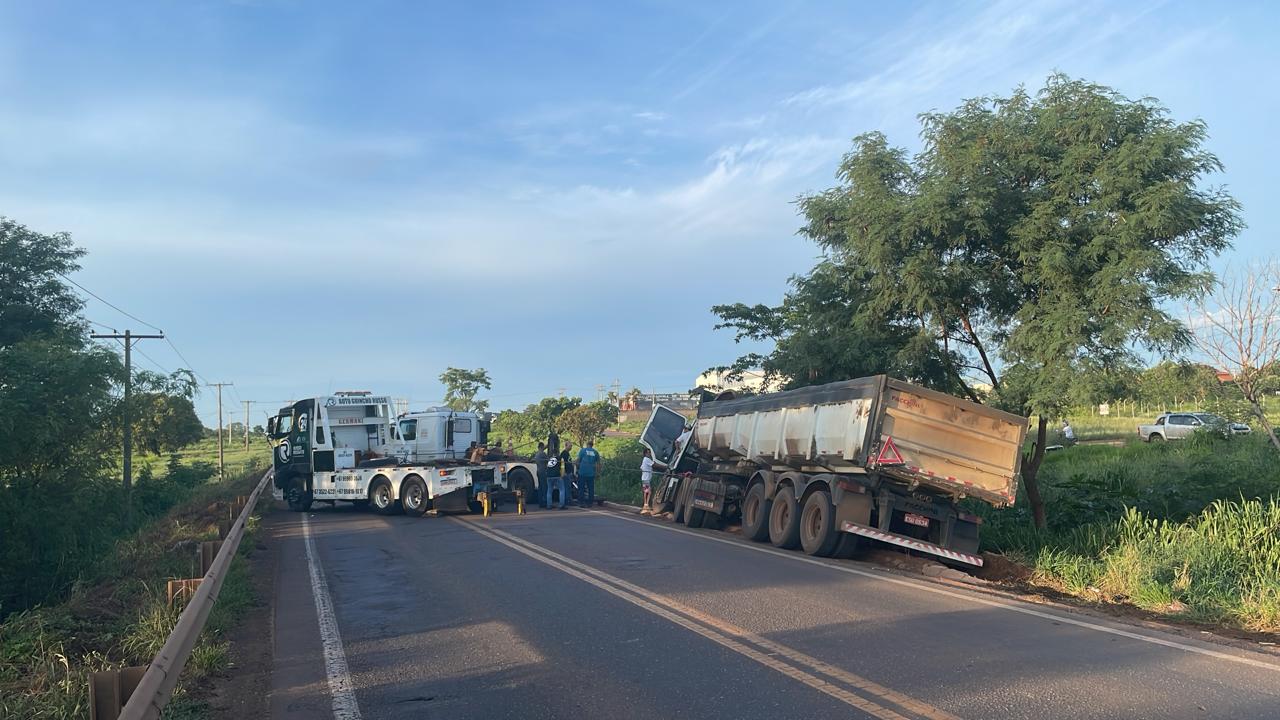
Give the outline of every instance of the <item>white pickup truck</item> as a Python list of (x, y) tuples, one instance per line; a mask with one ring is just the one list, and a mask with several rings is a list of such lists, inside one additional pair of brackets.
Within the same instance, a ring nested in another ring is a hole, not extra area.
[(1220, 416), (1205, 412), (1175, 412), (1161, 414), (1152, 425), (1138, 425), (1137, 432), (1143, 441), (1150, 442), (1185, 439), (1197, 431), (1202, 430), (1216, 431), (1224, 436), (1237, 435), (1246, 435), (1252, 432), (1247, 424), (1231, 422)]

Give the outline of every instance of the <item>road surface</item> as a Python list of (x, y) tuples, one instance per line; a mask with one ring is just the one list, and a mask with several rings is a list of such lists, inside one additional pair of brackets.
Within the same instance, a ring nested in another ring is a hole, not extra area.
[(905, 577), (859, 562), (819, 560), (742, 541), (730, 534), (686, 528), (610, 511), (534, 511), (526, 516), (408, 518), (323, 508), (308, 514), (277, 514), (271, 713), (273, 718), (871, 718), (881, 720), (1020, 718), (1280, 718), (1280, 660), (1236, 649)]

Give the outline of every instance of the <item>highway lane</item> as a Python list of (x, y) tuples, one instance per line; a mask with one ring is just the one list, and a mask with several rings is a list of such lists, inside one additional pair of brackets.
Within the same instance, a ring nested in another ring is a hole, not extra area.
[(1234, 649), (911, 580), (860, 563), (816, 561), (711, 531), (696, 531), (605, 511), (547, 511), (518, 516), (431, 518), (382, 517), (350, 511), (325, 509), (278, 518), (272, 716), (282, 718), (698, 717), (705, 718), (851, 717), (858, 718), (1280, 718), (1280, 663)]

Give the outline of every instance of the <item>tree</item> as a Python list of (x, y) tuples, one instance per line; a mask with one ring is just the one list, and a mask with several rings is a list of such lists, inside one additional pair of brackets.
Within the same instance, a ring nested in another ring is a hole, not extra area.
[(454, 410), (482, 412), (488, 409), (488, 400), (476, 400), (476, 395), (483, 389), (491, 389), (491, 382), (487, 372), (482, 368), (469, 370), (450, 367), (438, 377), (445, 389), (445, 404)]
[(110, 437), (99, 429), (113, 405), (112, 382), (124, 372), (116, 353), (88, 342), (85, 322), (79, 315), (83, 302), (60, 277), (76, 271), (84, 250), (74, 247), (68, 234), (41, 234), (7, 218), (0, 217), (0, 409), (0, 489), (28, 490), (52, 482), (68, 483), (107, 467)]
[(1205, 364), (1165, 360), (1143, 371), (1140, 375), (1137, 386), (1138, 396), (1145, 402), (1171, 409), (1181, 402), (1194, 399), (1200, 406), (1212, 400), (1219, 399), (1222, 393), (1222, 387), (1215, 370)]
[(619, 412), (618, 408), (605, 401), (598, 401), (572, 408), (564, 412), (557, 418), (556, 426), (560, 432), (574, 439), (580, 445), (584, 445), (588, 441), (601, 436), (606, 429), (616, 423)]
[(537, 403), (528, 405), (523, 411), (505, 410), (499, 413), (493, 424), (494, 431), (512, 440), (527, 443), (546, 438), (562, 414), (581, 405), (581, 397), (547, 397)]
[(953, 392), (964, 392), (968, 388), (955, 381), (957, 376), (951, 366), (962, 361), (956, 354), (937, 346), (928, 330), (903, 313), (884, 314), (870, 310), (870, 277), (856, 267), (842, 267), (827, 259), (806, 275), (790, 278), (791, 289), (780, 306), (734, 304), (713, 306), (712, 311), (722, 319), (716, 327), (736, 329), (736, 340), (773, 341), (774, 349), (767, 355), (752, 353), (742, 356), (730, 366), (714, 369), (725, 372), (728, 380), (740, 380), (744, 372), (757, 368), (763, 370), (765, 386), (779, 385), (786, 389), (883, 373)]
[(801, 198), (802, 233), (817, 243), (837, 270), (862, 277), (862, 312), (893, 322), (909, 318), (936, 347), (934, 355), (948, 365), (948, 383), (973, 399), (978, 381), (992, 388), (987, 402), (1038, 418), (1033, 450), (1022, 460), (1023, 479), (1036, 527), (1047, 522), (1037, 478), (1046, 443), (1048, 419), (1065, 411), (1080, 380), (1135, 363), (1137, 348), (1174, 354), (1190, 346), (1188, 329), (1162, 309), (1168, 300), (1194, 297), (1212, 282), (1207, 262), (1224, 249), (1241, 227), (1237, 203), (1223, 189), (1199, 187), (1203, 177), (1221, 169), (1220, 161), (1202, 147), (1207, 132), (1202, 122), (1176, 123), (1154, 99), (1130, 100), (1105, 87), (1054, 74), (1036, 95), (1019, 88), (1010, 97), (973, 98), (952, 112), (921, 115), (924, 149), (912, 159), (878, 133), (860, 135), (840, 165), (837, 187)]
[(1218, 282), (1213, 293), (1197, 298), (1188, 322), (1194, 330), (1197, 346), (1208, 359), (1232, 375), (1232, 379), (1275, 448), (1280, 451), (1280, 441), (1261, 404), (1263, 395), (1271, 382), (1270, 376), (1280, 361), (1280, 264), (1275, 260), (1251, 263), (1243, 271), (1229, 274)]

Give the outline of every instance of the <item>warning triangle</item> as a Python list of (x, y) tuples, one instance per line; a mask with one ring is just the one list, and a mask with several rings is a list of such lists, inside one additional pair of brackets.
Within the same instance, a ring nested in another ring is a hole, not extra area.
[(882, 446), (876, 461), (878, 465), (901, 465), (905, 462), (897, 449), (892, 437), (888, 437)]

